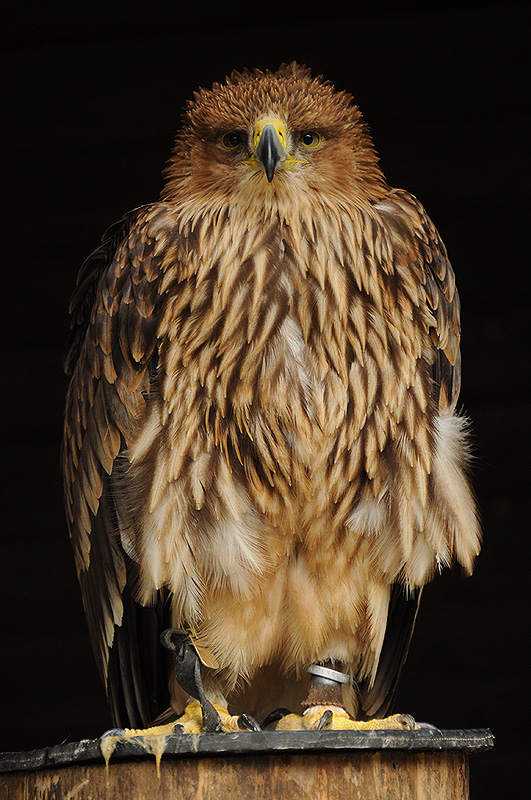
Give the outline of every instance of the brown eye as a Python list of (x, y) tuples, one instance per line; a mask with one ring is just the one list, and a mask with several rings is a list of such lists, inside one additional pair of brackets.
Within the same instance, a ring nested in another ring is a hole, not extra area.
[(321, 142), (321, 138), (320, 134), (315, 131), (306, 131), (301, 136), (301, 142), (307, 147), (312, 148), (316, 148)]
[(233, 150), (237, 148), (242, 142), (243, 138), (241, 134), (235, 131), (224, 134), (221, 140), (223, 146), (228, 149)]

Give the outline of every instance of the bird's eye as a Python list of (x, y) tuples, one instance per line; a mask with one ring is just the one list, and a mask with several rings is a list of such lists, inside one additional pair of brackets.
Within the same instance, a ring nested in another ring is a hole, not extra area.
[(236, 149), (242, 142), (243, 138), (241, 134), (237, 132), (229, 132), (224, 134), (221, 140), (222, 145), (227, 149), (232, 150)]
[(310, 148), (314, 148), (318, 147), (321, 142), (321, 137), (319, 133), (315, 131), (306, 131), (301, 136), (301, 141), (305, 146)]

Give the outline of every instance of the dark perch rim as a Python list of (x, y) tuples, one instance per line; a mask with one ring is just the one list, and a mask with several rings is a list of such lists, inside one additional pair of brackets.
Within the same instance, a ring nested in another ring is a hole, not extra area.
[[(445, 730), (422, 729), (415, 731), (387, 730), (369, 731), (269, 731), (216, 734), (189, 734), (167, 736), (163, 756), (183, 756), (258, 753), (267, 754), (292, 751), (307, 752), (338, 750), (374, 750), (451, 751), (474, 752), (488, 750), (494, 746), (494, 737), (489, 729)], [(0, 773), (57, 767), (86, 762), (103, 762), (99, 738), (53, 746), (32, 751), (0, 753)], [(133, 737), (118, 742), (110, 761), (129, 759), (153, 759), (153, 755), (145, 751), (140, 744), (140, 737)]]

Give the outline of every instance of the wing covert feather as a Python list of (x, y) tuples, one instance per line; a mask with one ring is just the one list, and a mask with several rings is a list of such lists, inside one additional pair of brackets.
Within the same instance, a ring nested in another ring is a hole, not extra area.
[[(438, 411), (455, 410), (459, 394), (461, 377), (460, 336), (460, 303), (454, 275), (445, 247), (433, 223), (420, 203), (406, 191), (392, 189), (388, 198), (377, 207), (392, 236), (395, 258), (420, 269), (422, 284), (419, 288), (418, 302), (427, 305), (434, 323), (429, 331), (433, 346), (431, 370), (435, 406)], [(407, 592), (404, 587), (394, 584), (388, 612), (386, 632), (374, 680), (362, 682), (360, 686), (360, 706), (367, 717), (383, 717), (390, 712), (398, 688), (401, 671), (407, 656), (420, 602), (422, 591)]]
[(461, 385), (460, 326), (460, 302), (453, 270), (444, 244), (436, 228), (417, 199), (405, 191), (393, 189), (384, 202), (376, 206), (389, 229), (396, 245), (395, 256), (405, 263), (412, 263), (420, 267), (422, 286), (418, 299), (419, 303), (425, 303), (433, 318), (433, 324), (429, 330), (433, 344), (432, 378), (434, 382), (435, 398), (439, 410), (455, 409)]
[(71, 301), (72, 326), (64, 360), (65, 370), (72, 375), (66, 401), (63, 447), (63, 464), (67, 517), (90, 635), (99, 671), (108, 692), (115, 725), (145, 725), (160, 712), (166, 689), (165, 667), (142, 656), (143, 642), (155, 640), (162, 622), (162, 608), (143, 609), (132, 599), (130, 590), (135, 578), (135, 566), (120, 544), (120, 493), (113, 491), (117, 466), (137, 421), (141, 418), (157, 361), (156, 318), (161, 296), (162, 259), (155, 254), (157, 227), (165, 212), (164, 205), (143, 206), (128, 214), (105, 233), (101, 244), (82, 265)]

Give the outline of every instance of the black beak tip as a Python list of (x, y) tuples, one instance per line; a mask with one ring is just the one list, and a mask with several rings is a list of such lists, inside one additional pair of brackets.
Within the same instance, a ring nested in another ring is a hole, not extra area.
[(261, 161), (264, 167), (268, 181), (271, 183), (273, 179), (277, 165), (283, 154), (274, 131), (270, 126), (266, 126), (263, 132), (262, 137), (257, 152), (257, 156)]
[(266, 176), (269, 183), (271, 183), (275, 174), (276, 162), (271, 162), (271, 161), (264, 165), (265, 167)]

